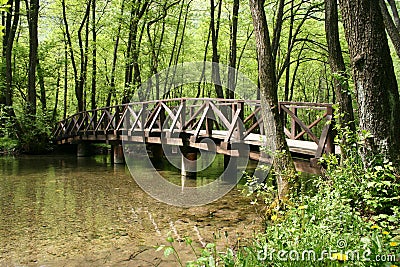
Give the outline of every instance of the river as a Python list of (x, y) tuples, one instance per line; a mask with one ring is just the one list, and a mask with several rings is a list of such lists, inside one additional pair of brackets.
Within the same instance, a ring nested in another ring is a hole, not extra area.
[[(253, 236), (262, 227), (262, 220), (256, 213), (248, 198), (241, 193), (243, 186), (238, 185), (226, 195), (213, 203), (197, 207), (185, 208), (172, 206), (159, 202), (148, 195), (137, 185), (126, 166), (111, 164), (108, 156), (99, 156), (80, 158), (70, 155), (52, 155), (48, 156), (34, 156), (0, 157), (0, 266), (178, 266), (173, 256), (164, 257), (162, 251), (156, 252), (155, 247), (162, 244), (168, 245), (166, 239), (169, 234), (177, 240), (182, 241), (186, 235), (192, 238), (196, 247), (200, 248), (209, 242), (216, 240), (220, 249), (235, 246)], [(207, 183), (219, 175), (221, 163), (220, 159), (192, 183), (199, 184)], [(184, 261), (196, 258), (183, 241), (174, 243)], [(180, 181), (180, 172), (172, 168), (164, 168), (161, 172), (163, 176), (174, 181)]]

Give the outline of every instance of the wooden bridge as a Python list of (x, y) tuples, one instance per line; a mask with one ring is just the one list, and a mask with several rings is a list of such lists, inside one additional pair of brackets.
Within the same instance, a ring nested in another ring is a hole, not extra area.
[[(248, 100), (201, 98), (181, 98), (131, 103), (85, 111), (75, 114), (62, 121), (58, 122), (53, 132), (53, 138), (57, 144), (75, 143), (82, 144), (103, 142), (113, 145), (116, 161), (122, 161), (117, 158), (123, 156), (121, 142), (137, 142), (149, 144), (165, 144), (203, 150), (215, 150), (215, 152), (229, 156), (239, 156), (240, 151), (231, 148), (233, 144), (247, 144), (250, 148), (250, 158), (256, 160), (262, 160), (260, 149), (265, 141), (263, 122), (261, 115), (261, 101)], [(287, 102), (279, 102), (279, 111), (285, 122), (285, 132), (290, 150), (294, 156), (310, 160), (321, 158), (323, 153), (335, 153), (335, 147), (333, 143), (334, 135), (332, 128), (333, 110), (331, 104), (319, 103)], [(201, 140), (208, 138), (214, 140), (215, 146), (210, 146)]]

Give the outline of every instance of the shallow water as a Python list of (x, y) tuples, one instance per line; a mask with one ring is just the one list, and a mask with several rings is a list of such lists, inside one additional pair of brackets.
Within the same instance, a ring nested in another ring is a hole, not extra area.
[[(188, 208), (173, 207), (157, 201), (142, 191), (124, 165), (112, 165), (106, 156), (83, 158), (61, 155), (63, 156), (36, 156), (0, 157), (0, 266), (178, 266), (171, 255), (166, 259), (161, 252), (155, 252), (154, 247), (160, 244), (168, 244), (165, 240), (169, 232), (176, 240), (182, 240), (186, 236), (190, 236), (198, 248), (214, 240), (215, 236), (220, 247), (237, 245), (238, 239), (250, 238), (261, 228), (261, 218), (257, 216), (253, 207), (249, 204), (250, 200), (242, 195), (240, 185), (231, 190), (227, 195), (213, 203), (204, 206)], [(215, 164), (199, 175), (198, 179), (190, 181), (194, 186), (207, 183), (220, 174), (221, 160), (217, 160)], [(173, 168), (165, 167), (161, 173), (173, 182), (180, 183), (180, 172)], [(180, 241), (175, 244), (184, 260), (194, 259), (193, 253)]]

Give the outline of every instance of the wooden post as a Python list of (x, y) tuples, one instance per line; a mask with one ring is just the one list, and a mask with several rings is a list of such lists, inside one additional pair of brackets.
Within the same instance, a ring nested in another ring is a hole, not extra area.
[(196, 179), (197, 171), (197, 152), (193, 151), (187, 151), (182, 153), (181, 168), (181, 173), (182, 177), (193, 178), (191, 179)]
[(335, 147), (334, 140), (335, 136), (334, 127), (334, 123), (335, 123), (333, 115), (333, 108), (331, 107), (327, 107), (327, 119), (331, 120), (330, 121), (330, 123), (328, 131), (325, 150), (327, 154), (331, 153), (335, 153)]
[(124, 164), (125, 162), (124, 156), (123, 147), (121, 144), (117, 144), (112, 146), (113, 156), (113, 164)]
[[(296, 122), (292, 117), (291, 122), (291, 134), (290, 138), (294, 140), (297, 134), (297, 131)], [(296, 117), (297, 115), (297, 108), (293, 106), (292, 105), (291, 110)]]
[(91, 153), (90, 144), (82, 142), (77, 144), (77, 157), (87, 157), (91, 155)]
[(233, 157), (228, 155), (224, 155), (224, 174), (222, 178), (225, 181), (236, 183), (237, 179), (237, 170), (238, 172), (237, 163), (237, 157)]
[(163, 158), (164, 154), (163, 150), (163, 146), (159, 144), (151, 144), (150, 147), (150, 149), (152, 156), (153, 159), (159, 161)]

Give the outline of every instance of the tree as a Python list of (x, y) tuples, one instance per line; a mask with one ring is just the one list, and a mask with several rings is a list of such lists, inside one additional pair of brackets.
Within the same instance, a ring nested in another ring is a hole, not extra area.
[(38, 58), (38, 22), (39, 4), (39, 0), (31, 0), (28, 4), (28, 0), (25, 0), (28, 13), (29, 38), (29, 63), (28, 78), (28, 82), (27, 115), (36, 115), (36, 73)]
[(352, 73), (356, 91), (358, 106), (358, 111), (361, 129), (369, 132), (371, 136), (367, 138), (365, 143), (361, 151), (365, 166), (371, 166), (374, 162), (370, 160), (374, 157), (380, 157), (384, 160), (388, 160), (394, 163), (398, 171), (400, 171), (400, 126), (400, 103), (398, 87), (389, 48), (382, 16), (379, 6), (379, 2), (372, 0), (339, 0), (343, 18), (343, 22), (349, 49), (352, 67)]
[[(277, 180), (278, 190), (278, 195), (279, 199), (283, 199), (287, 197), (290, 191), (290, 179), (295, 177), (296, 172), (285, 137), (282, 117), (280, 116), (278, 108), (278, 87), (275, 69), (275, 63), (268, 26), (264, 9), (264, 0), (250, 0), (250, 6), (253, 22), (257, 49), (259, 81), (263, 108), (262, 114), (264, 122), (263, 124), (267, 133), (271, 133), (270, 128), (272, 128), (273, 141), (273, 150), (275, 152), (273, 165)], [(272, 114), (272, 117), (267, 114)]]
[[(391, 16), (384, 1), (385, 0), (377, 0), (379, 1), (379, 5), (382, 13), (384, 24), (387, 32), (392, 41), (394, 47), (398, 57), (400, 58), (400, 26), (398, 21), (398, 17), (397, 8), (395, 8), (395, 4), (393, 1), (389, 1), (391, 5), (393, 11), (393, 15), (395, 20), (397, 24), (397, 27)], [(394, 3), (394, 8), (393, 6)]]
[(339, 111), (342, 115), (340, 123), (344, 126), (349, 126), (351, 130), (355, 130), (354, 116), (353, 112), (352, 101), (348, 81), (348, 76), (346, 72), (346, 68), (343, 57), (340, 42), (338, 23), (338, 13), (337, 0), (325, 0), (325, 29), (328, 48), (329, 62), (334, 81), (334, 89), (337, 101), (339, 105)]
[(91, 87), (92, 85), (91, 98), (91, 109), (96, 109), (96, 87), (97, 67), (97, 37), (96, 16), (96, 0), (92, 0), (92, 42), (93, 40), (92, 49), (92, 82)]
[(4, 103), (8, 108), (8, 115), (11, 117), (15, 117), (15, 115), (13, 107), (12, 94), (13, 76), (12, 61), (13, 47), (16, 33), (18, 26), (20, 14), (20, 0), (16, 0), (15, 1), (9, 0), (10, 7), (7, 13), (6, 18), (5, 33), (3, 37), (3, 56), (5, 59), (5, 65), (4, 74), (5, 78), (4, 95), (4, 100), (0, 102), (4, 102)]
[(230, 50), (229, 59), (228, 80), (228, 88), (226, 91), (225, 95), (227, 99), (232, 99), (234, 98), (234, 94), (236, 83), (236, 76), (235, 69), (236, 71), (237, 51), (237, 41), (238, 19), (239, 7), (240, 1), (238, 0), (234, 0), (233, 4), (232, 19), (232, 24), (230, 28)]
[(215, 7), (214, 0), (210, 0), (210, 29), (211, 33), (212, 55), (212, 62), (216, 64), (212, 64), (212, 79), (215, 87), (217, 98), (224, 98), (223, 90), (221, 84), (219, 64), (218, 42), (219, 33), (220, 25), (221, 10), (222, 6), (222, 0), (219, 0), (217, 13), (217, 20), (215, 23)]
[[(148, 10), (148, 7), (151, 1), (144, 1), (142, 4), (140, 1), (137, 3), (133, 3), (131, 9), (131, 15), (130, 20), (129, 33), (126, 56), (125, 77), (125, 82), (124, 93), (122, 102), (127, 103), (129, 102), (135, 89), (139, 88), (141, 84), (141, 75), (139, 62), (140, 46), (140, 41), (142, 33), (139, 34), (139, 23), (142, 18)], [(142, 31), (143, 33), (144, 27)]]

